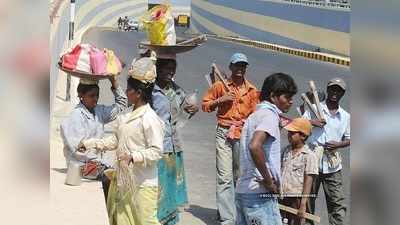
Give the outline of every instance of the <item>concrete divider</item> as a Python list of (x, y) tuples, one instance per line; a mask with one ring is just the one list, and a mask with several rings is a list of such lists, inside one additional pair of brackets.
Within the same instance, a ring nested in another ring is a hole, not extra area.
[(336, 55), (318, 52), (310, 51), (305, 50), (301, 49), (292, 48), (285, 46), (258, 41), (233, 37), (220, 36), (212, 34), (206, 34), (208, 37), (242, 44), (259, 48), (267, 49), (272, 50), (303, 57), (317, 60), (336, 64), (346, 66), (350, 66), (350, 57), (344, 57)]

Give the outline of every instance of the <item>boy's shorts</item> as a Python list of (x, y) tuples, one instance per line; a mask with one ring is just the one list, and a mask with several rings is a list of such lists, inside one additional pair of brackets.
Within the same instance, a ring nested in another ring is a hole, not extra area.
[(278, 201), (276, 197), (263, 197), (262, 194), (246, 194), (236, 193), (236, 200), (235, 198), (237, 212), (236, 225), (282, 225), (282, 221), (278, 205)]

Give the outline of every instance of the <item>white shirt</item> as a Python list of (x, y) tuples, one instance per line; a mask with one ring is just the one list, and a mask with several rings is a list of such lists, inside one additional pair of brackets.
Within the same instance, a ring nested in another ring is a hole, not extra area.
[(115, 100), (115, 104), (107, 106), (103, 105), (97, 105), (94, 109), (94, 114), (90, 113), (88, 109), (81, 103), (75, 107), (68, 118), (61, 123), (60, 129), (64, 144), (64, 154), (68, 166), (69, 161), (73, 161), (83, 163), (89, 160), (97, 160), (109, 166), (113, 166), (108, 161), (94, 151), (89, 151), (85, 153), (81, 153), (76, 150), (80, 142), (83, 140), (91, 138), (104, 138), (104, 126), (111, 121), (115, 120), (118, 114), (128, 107), (127, 98), (123, 90), (119, 87), (113, 91)]
[(149, 103), (133, 111), (119, 115), (112, 125), (114, 134), (108, 137), (101, 139), (90, 139), (83, 141), (83, 143), (87, 149), (94, 148), (100, 150), (110, 150), (117, 149), (117, 151), (130, 153), (134, 161), (132, 171), (132, 172), (138, 186), (158, 186), (158, 176), (157, 163), (162, 154), (164, 131), (165, 127), (164, 123), (157, 115), (150, 106)]
[[(318, 127), (313, 127), (311, 136), (308, 139), (308, 143), (315, 146), (321, 146), (330, 141), (335, 141), (340, 142), (344, 139), (350, 140), (350, 114), (340, 107), (340, 105), (338, 109), (334, 115), (330, 113), (325, 102), (322, 102), (321, 105), (322, 114), (326, 121), (326, 125), (322, 128)], [(342, 169), (339, 151), (335, 153), (336, 161), (335, 159), (333, 164), (329, 162), (329, 157), (325, 151), (322, 157), (320, 164), (320, 172), (324, 173), (324, 174), (336, 172)], [(304, 113), (303, 117), (307, 119), (311, 119), (313, 118), (309, 110)]]

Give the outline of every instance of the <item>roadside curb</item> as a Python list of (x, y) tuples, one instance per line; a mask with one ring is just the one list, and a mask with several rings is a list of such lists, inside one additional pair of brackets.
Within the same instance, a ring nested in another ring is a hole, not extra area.
[(309, 51), (301, 49), (291, 48), (286, 46), (268, 43), (266, 42), (256, 41), (252, 40), (233, 37), (220, 36), (213, 34), (206, 34), (207, 37), (228, 41), (232, 42), (239, 43), (250, 46), (276, 51), (289, 54), (303, 57), (321, 61), (328, 62), (340, 65), (346, 66), (350, 66), (350, 57), (344, 57), (325, 53)]

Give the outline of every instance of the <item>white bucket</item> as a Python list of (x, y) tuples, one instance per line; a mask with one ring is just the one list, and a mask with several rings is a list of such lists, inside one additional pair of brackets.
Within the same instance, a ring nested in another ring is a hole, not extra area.
[(70, 161), (68, 167), (66, 179), (65, 184), (74, 186), (78, 186), (81, 185), (81, 173), (80, 164), (77, 162)]

